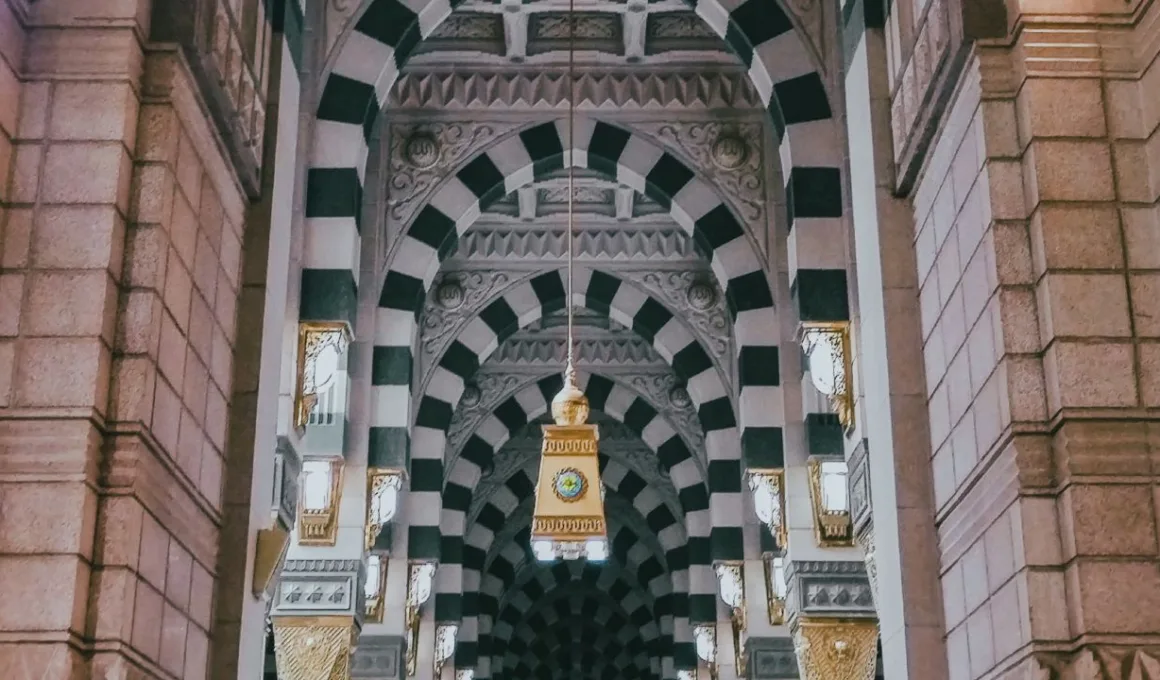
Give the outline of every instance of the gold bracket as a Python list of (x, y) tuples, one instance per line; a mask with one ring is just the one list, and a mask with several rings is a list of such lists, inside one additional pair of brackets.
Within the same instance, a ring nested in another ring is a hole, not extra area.
[(290, 541), (290, 531), (276, 522), (273, 527), (259, 530), (257, 536), (254, 565), (252, 577), (252, 591), (255, 597), (260, 597), (269, 592), (279, 569), (284, 560)]
[[(303, 498), (300, 498), (298, 505), (298, 544), (305, 546), (334, 546), (337, 538), (338, 518), (340, 504), (344, 466), (342, 458), (327, 459), (330, 466), (329, 485), (329, 495), (324, 508), (307, 508)], [(305, 493), (305, 484), (303, 484), (303, 496)]]
[(874, 680), (876, 672), (877, 658), (878, 626), (876, 621), (866, 620), (803, 618), (798, 621), (794, 628), (795, 651), (798, 658), (799, 671), (803, 680)]
[(832, 462), (845, 464), (843, 461), (811, 457), (807, 463), (810, 495), (815, 524), (815, 538), (820, 547), (853, 547), (853, 525), (847, 502), (845, 510), (828, 509), (824, 501), (823, 476), (823, 464)]
[(295, 395), (294, 424), (297, 429), (305, 428), (318, 399), (319, 392), (330, 378), (318, 374), (318, 360), (332, 350), (340, 356), (344, 353), (351, 339), (349, 326), (344, 322), (303, 322), (299, 324), (298, 345), (297, 377)]
[(850, 432), (854, 426), (854, 394), (850, 328), (849, 322), (807, 322), (802, 325), (801, 341), (808, 358), (811, 376), (815, 385), (822, 393), (827, 395), (845, 431)]

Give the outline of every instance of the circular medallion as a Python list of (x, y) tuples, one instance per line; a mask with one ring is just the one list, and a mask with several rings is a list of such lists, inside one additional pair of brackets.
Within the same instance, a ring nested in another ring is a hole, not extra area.
[(565, 468), (557, 473), (553, 482), (553, 489), (558, 498), (566, 502), (574, 502), (582, 499), (587, 490), (587, 480), (581, 472), (573, 468)]
[(712, 286), (703, 281), (696, 281), (691, 284), (687, 290), (687, 299), (690, 305), (696, 310), (703, 311), (712, 306), (716, 300), (716, 294)]
[(465, 386), (460, 398), (461, 402), (464, 406), (470, 407), (478, 405), (481, 399), (481, 391), (477, 386), (468, 384), (470, 385)]
[(434, 166), (439, 160), (440, 150), (438, 141), (431, 133), (419, 132), (411, 136), (407, 141), (404, 149), (407, 160), (420, 169), (428, 169)]
[(683, 408), (688, 407), (691, 403), (691, 398), (686, 388), (679, 386), (673, 388), (669, 394), (669, 398), (672, 404), (679, 408)]
[(465, 294), (462, 286), (457, 280), (451, 279), (447, 279), (440, 284), (436, 291), (436, 299), (439, 305), (449, 310), (457, 309), (463, 303)]
[(745, 140), (734, 134), (722, 134), (712, 146), (712, 158), (716, 165), (725, 170), (735, 170), (744, 164), (748, 158), (749, 151)]

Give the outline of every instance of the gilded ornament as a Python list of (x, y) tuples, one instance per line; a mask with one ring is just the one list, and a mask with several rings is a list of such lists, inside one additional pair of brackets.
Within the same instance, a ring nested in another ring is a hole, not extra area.
[(352, 619), (340, 617), (320, 617), (316, 619), (291, 619), (279, 617), (273, 620), (276, 661), (280, 678), (287, 680), (346, 680), (349, 676), (349, 662), (357, 632)]
[(574, 468), (564, 468), (558, 472), (553, 480), (553, 491), (562, 501), (571, 503), (581, 500), (586, 494), (588, 486), (585, 476), (578, 470)]
[(803, 680), (873, 680), (876, 674), (877, 658), (878, 627), (876, 622), (870, 620), (807, 619), (798, 621), (794, 629), (795, 648)]

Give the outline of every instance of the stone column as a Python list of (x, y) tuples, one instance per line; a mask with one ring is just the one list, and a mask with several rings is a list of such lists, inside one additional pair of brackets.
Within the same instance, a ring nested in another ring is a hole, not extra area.
[[(965, 48), (935, 137), (913, 189), (915, 231), (943, 607), (950, 678), (1115, 678), (1154, 673), (1160, 647), (1160, 548), (1157, 544), (1155, 409), (1159, 402), (1156, 272), (1160, 270), (1155, 145), (1160, 114), (1155, 106), (1155, 26), (1160, 7), (1151, 2), (1092, 0), (1078, 15), (1074, 5), (1029, 2), (1008, 8), (1007, 24), (1021, 26), (1016, 36), (1000, 35)], [(955, 19), (954, 9), (933, 1), (925, 21)]]

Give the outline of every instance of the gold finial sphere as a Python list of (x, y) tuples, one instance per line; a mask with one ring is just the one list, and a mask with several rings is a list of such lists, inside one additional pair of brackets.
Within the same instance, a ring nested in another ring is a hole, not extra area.
[(551, 409), (555, 424), (561, 426), (574, 426), (586, 423), (589, 413), (589, 403), (586, 397), (576, 384), (574, 370), (570, 361), (565, 373), (563, 389), (552, 399)]

